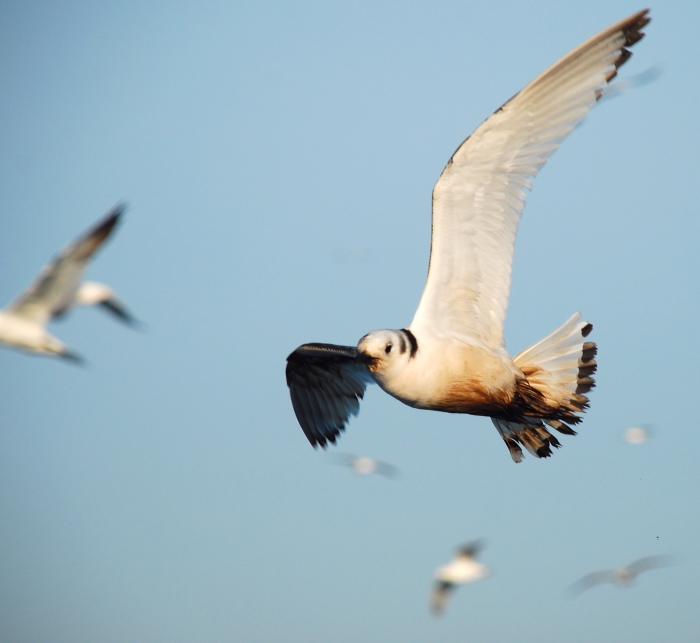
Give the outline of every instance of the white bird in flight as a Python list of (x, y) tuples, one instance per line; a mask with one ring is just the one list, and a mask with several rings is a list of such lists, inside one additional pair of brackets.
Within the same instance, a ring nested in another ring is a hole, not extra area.
[(116, 298), (112, 290), (105, 285), (93, 282), (81, 283), (83, 275), (92, 256), (111, 234), (125, 209), (125, 205), (118, 205), (86, 232), (73, 242), (67, 245), (50, 263), (45, 266), (32, 284), (12, 303), (0, 311), (0, 342), (10, 347), (34, 353), (55, 356), (82, 363), (83, 359), (47, 331), (46, 326), (51, 319), (65, 315), (73, 306), (100, 304), (123, 321), (132, 325), (137, 322)]
[(483, 547), (478, 541), (460, 547), (450, 563), (435, 570), (435, 582), (431, 598), (431, 610), (435, 616), (441, 615), (444, 611), (451, 595), (457, 586), (478, 581), (487, 578), (490, 574), (489, 568), (485, 565), (478, 562), (476, 557)]
[(643, 572), (668, 566), (672, 564), (672, 558), (666, 555), (652, 555), (637, 559), (624, 567), (616, 569), (605, 569), (596, 571), (588, 574), (579, 579), (570, 589), (571, 594), (579, 594), (597, 585), (610, 583), (615, 584), (620, 587), (630, 587), (634, 582), (637, 576)]
[(391, 478), (395, 478), (398, 474), (398, 470), (395, 466), (383, 461), (363, 456), (359, 456), (349, 453), (342, 453), (337, 455), (339, 463), (350, 468), (359, 475), (379, 474)]
[(506, 350), (502, 332), (508, 301), (515, 236), (532, 178), (595, 104), (631, 53), (627, 50), (644, 36), (641, 29), (650, 22), (645, 9), (598, 33), (563, 57), (497, 110), (464, 141), (446, 165), (433, 190), (432, 239), (427, 282), (412, 323), (405, 329), (371, 331), (354, 347), (315, 343), (301, 345), (287, 359), (286, 377), (296, 417), (313, 447), (335, 441), (352, 415), (356, 415), (367, 384), (373, 382), (398, 400), (415, 408), (490, 417), (516, 463), (523, 459), (522, 446), (538, 458), (551, 456), (551, 447), (562, 446), (546, 426), (569, 436), (590, 403), (586, 394), (594, 385), (596, 345), (585, 340), (593, 327), (576, 313), (558, 329), (512, 359)]

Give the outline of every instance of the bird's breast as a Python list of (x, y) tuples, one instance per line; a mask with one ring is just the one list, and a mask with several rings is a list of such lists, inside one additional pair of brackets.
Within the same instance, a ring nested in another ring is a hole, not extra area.
[(499, 355), (482, 348), (449, 342), (432, 344), (419, 342), (419, 352), (399, 373), (375, 374), (376, 381), (384, 390), (409, 406), (417, 408), (455, 413), (467, 413), (479, 415), (495, 416), (513, 400), (516, 369)]

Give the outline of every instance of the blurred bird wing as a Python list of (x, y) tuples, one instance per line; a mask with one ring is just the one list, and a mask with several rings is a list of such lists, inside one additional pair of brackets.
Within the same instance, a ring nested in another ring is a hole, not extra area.
[(355, 347), (340, 346), (327, 344), (304, 344), (287, 357), (286, 377), (295, 414), (308, 440), (315, 448), (318, 444), (325, 449), (328, 441), (334, 443), (351, 416), (359, 413), (359, 401), (363, 396), (367, 384), (373, 382), (368, 368), (360, 359), (359, 353)]
[(136, 319), (124, 305), (122, 302), (115, 297), (112, 297), (99, 303), (101, 308), (122, 322), (130, 326), (139, 326), (140, 322)]
[(436, 616), (442, 615), (449, 601), (449, 599), (456, 585), (446, 581), (438, 580), (434, 584), (431, 596), (431, 612)]
[(353, 463), (357, 460), (358, 456), (354, 454), (346, 452), (337, 452), (333, 454), (333, 458), (335, 459), (338, 464), (349, 467), (352, 467)]
[(615, 569), (606, 569), (590, 573), (584, 576), (571, 586), (570, 591), (575, 594), (579, 594), (597, 585), (609, 583), (615, 583), (616, 579)]
[(398, 468), (393, 465), (383, 461), (376, 461), (376, 470), (375, 472), (386, 477), (393, 478), (397, 477), (399, 472)]
[(672, 560), (670, 556), (664, 555), (651, 555), (637, 559), (625, 567), (631, 574), (636, 575), (649, 570), (665, 567), (672, 564)]
[(531, 180), (568, 135), (593, 107), (616, 71), (631, 55), (626, 48), (644, 37), (640, 31), (649, 21), (646, 10), (626, 18), (589, 39), (549, 68), (484, 121), (458, 149), (448, 163), (433, 190), (432, 240), (428, 277), (420, 303), (410, 326), (410, 330), (457, 337), (481, 343), (492, 349), (503, 347), (503, 328), (508, 302), (515, 237)]
[(484, 548), (483, 541), (479, 540), (462, 545), (457, 551), (457, 557), (461, 556), (471, 558), (475, 558)]
[(90, 258), (110, 235), (126, 206), (119, 205), (80, 237), (66, 246), (54, 259), (43, 268), (33, 283), (8, 307), (8, 311), (14, 315), (33, 322), (45, 325), (52, 316), (64, 313), (72, 304)]

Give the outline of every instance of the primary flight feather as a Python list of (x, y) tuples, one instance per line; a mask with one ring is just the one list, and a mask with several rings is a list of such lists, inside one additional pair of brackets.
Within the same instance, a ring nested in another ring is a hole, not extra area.
[(585, 395), (594, 385), (596, 344), (585, 341), (593, 326), (576, 314), (543, 340), (511, 359), (505, 348), (503, 328), (508, 302), (514, 245), (517, 229), (531, 181), (558, 147), (598, 101), (619, 68), (632, 56), (628, 48), (643, 38), (642, 28), (650, 22), (647, 9), (624, 19), (589, 39), (550, 67), (483, 122), (451, 157), (433, 189), (432, 238), (428, 280), (412, 323), (405, 329), (374, 331), (362, 337), (356, 348), (326, 344), (303, 344), (288, 357), (286, 376), (297, 419), (313, 447), (334, 443), (352, 415), (356, 415), (367, 383), (376, 383), (385, 391), (413, 408), (490, 416), (515, 462), (522, 461), (522, 447), (537, 457), (548, 457), (560, 443), (545, 426), (565, 434), (576, 434), (570, 426), (579, 423), (589, 401)]

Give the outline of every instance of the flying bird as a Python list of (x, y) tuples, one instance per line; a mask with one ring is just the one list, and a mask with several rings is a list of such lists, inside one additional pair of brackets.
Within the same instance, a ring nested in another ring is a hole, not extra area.
[(497, 110), (463, 142), (446, 165), (432, 192), (432, 239), (427, 282), (411, 325), (399, 330), (375, 330), (361, 338), (356, 347), (318, 343), (303, 344), (287, 357), (286, 377), (295, 414), (310, 444), (325, 448), (328, 442), (334, 443), (352, 415), (356, 415), (367, 384), (374, 383), (398, 400), (414, 408), (490, 417), (515, 462), (523, 460), (522, 446), (536, 458), (550, 457), (553, 448), (562, 446), (550, 430), (572, 435), (590, 401), (585, 394), (594, 386), (596, 344), (586, 340), (593, 326), (576, 313), (557, 330), (511, 359), (502, 335), (508, 301), (515, 236), (531, 180), (568, 135), (582, 121), (631, 54), (628, 48), (644, 37), (641, 29), (651, 21), (645, 9), (598, 33), (563, 57)]
[(435, 582), (431, 599), (431, 610), (434, 615), (441, 615), (445, 609), (448, 601), (457, 586), (487, 578), (490, 574), (489, 567), (476, 561), (476, 557), (483, 547), (478, 541), (463, 546), (459, 548), (451, 562), (436, 569), (435, 574)]
[(638, 445), (643, 444), (648, 441), (650, 434), (649, 430), (643, 427), (635, 426), (636, 427), (631, 427), (625, 430), (623, 435), (626, 442), (634, 445)]
[(642, 573), (651, 570), (669, 566), (672, 562), (671, 557), (664, 555), (652, 555), (637, 559), (624, 567), (616, 569), (605, 569), (593, 572), (584, 576), (571, 586), (570, 592), (577, 595), (597, 585), (612, 583), (620, 587), (630, 587), (634, 582), (637, 576)]
[(121, 203), (111, 211), (80, 237), (68, 245), (49, 263), (43, 268), (33, 283), (12, 303), (0, 311), (0, 342), (10, 347), (34, 353), (55, 356), (80, 363), (83, 359), (47, 331), (46, 326), (51, 319), (65, 315), (73, 306), (100, 304), (125, 322), (132, 324), (136, 321), (115, 297), (113, 292), (106, 286), (92, 282), (80, 283), (91, 258), (112, 233), (125, 209)]
[(348, 453), (342, 453), (337, 455), (339, 463), (350, 468), (359, 475), (363, 475), (378, 474), (386, 477), (393, 478), (397, 476), (398, 470), (395, 466), (383, 461), (367, 457), (359, 456)]

